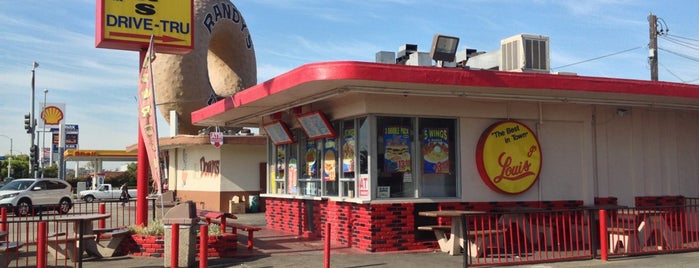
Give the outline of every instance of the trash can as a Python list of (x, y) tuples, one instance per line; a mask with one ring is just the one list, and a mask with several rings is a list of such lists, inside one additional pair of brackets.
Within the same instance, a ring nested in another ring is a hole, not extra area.
[(179, 224), (179, 228), (178, 259), (178, 267), (194, 267), (196, 258), (197, 244), (198, 219), (196, 211), (196, 207), (193, 202), (189, 201), (171, 208), (163, 217), (165, 243), (164, 248), (164, 267), (170, 267), (172, 251), (172, 224)]
[(255, 195), (251, 195), (249, 198), (249, 202), (250, 210), (251, 213), (255, 213), (259, 211), (259, 196)]

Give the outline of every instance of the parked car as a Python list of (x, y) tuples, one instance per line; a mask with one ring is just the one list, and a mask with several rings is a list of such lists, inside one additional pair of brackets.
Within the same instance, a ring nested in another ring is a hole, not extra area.
[[(95, 200), (113, 200), (120, 199), (121, 195), (121, 188), (114, 189), (111, 184), (101, 184), (94, 190), (89, 190), (79, 191), (78, 198), (83, 200), (87, 202), (92, 202)], [(137, 193), (137, 189), (129, 189), (128, 191), (130, 198), (135, 198)]]
[(72, 207), (72, 186), (63, 180), (52, 178), (23, 178), (21, 179), (15, 179), (7, 183), (0, 188), (0, 207), (7, 207), (13, 210), (17, 216), (26, 216), (32, 214), (35, 209), (54, 209), (62, 214), (67, 214)]

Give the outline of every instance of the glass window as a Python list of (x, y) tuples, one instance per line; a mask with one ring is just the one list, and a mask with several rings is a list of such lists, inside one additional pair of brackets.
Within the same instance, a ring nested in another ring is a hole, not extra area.
[(320, 191), (321, 183), (320, 185), (321, 179), (320, 166), (322, 147), (320, 142), (306, 139), (305, 135), (300, 135), (299, 139), (300, 153), (304, 156), (299, 159), (300, 174), (299, 181), (299, 193), (303, 195), (318, 196), (322, 193)]
[(353, 198), (355, 191), (355, 177), (357, 166), (357, 158), (356, 151), (357, 145), (356, 141), (357, 139), (354, 119), (343, 121), (342, 126), (341, 139), (342, 143), (341, 148), (341, 166), (340, 177), (341, 183), (340, 188), (341, 192), (341, 196)]
[(274, 181), (274, 190), (273, 188), (274, 193), (281, 194), (285, 193), (286, 185), (285, 176), (286, 172), (287, 156), (287, 145), (280, 145), (273, 147), (275, 148), (274, 153), (274, 171), (273, 175)]
[(339, 191), (338, 172), (338, 150), (337, 139), (333, 138), (324, 138), (323, 155), (323, 183), (324, 187), (323, 194), (325, 196), (338, 196)]
[(456, 119), (419, 118), (419, 125), (421, 156), (419, 165), (421, 169), (420, 188), (420, 196), (425, 197), (456, 197), (457, 189), (457, 178), (455, 170), (456, 164), (456, 150), (458, 147), (456, 143)]
[(415, 155), (414, 148), (414, 119), (405, 117), (377, 117), (377, 125), (378, 181), (377, 198), (398, 197), (411, 197), (415, 196), (415, 188), (413, 172), (413, 160)]
[[(286, 186), (286, 194), (298, 194), (298, 175), (299, 177), (298, 165), (299, 147), (297, 143), (287, 145), (287, 155)], [(300, 130), (293, 130), (294, 140), (298, 140), (300, 134)]]
[(369, 136), (370, 130), (369, 120), (366, 118), (358, 118), (359, 126), (358, 144), (359, 150), (359, 170), (360, 174), (368, 174), (369, 164), (368, 158), (370, 145), (370, 140)]

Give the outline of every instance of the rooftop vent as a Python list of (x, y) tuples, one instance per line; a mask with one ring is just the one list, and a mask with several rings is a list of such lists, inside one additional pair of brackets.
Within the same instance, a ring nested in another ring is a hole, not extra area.
[(506, 71), (539, 72), (546, 73), (550, 73), (549, 58), (549, 36), (525, 34), (520, 34), (501, 40), (501, 61), (499, 70)]

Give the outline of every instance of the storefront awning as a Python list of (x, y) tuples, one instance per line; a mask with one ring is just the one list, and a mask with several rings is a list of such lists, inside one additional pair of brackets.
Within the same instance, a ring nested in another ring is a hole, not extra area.
[(445, 68), (413, 66), (360, 62), (343, 61), (315, 63), (302, 66), (291, 71), (237, 93), (191, 114), (194, 125), (209, 126), (253, 126), (259, 124), (261, 117), (328, 98), (336, 98), (346, 94), (379, 94), (412, 95), (430, 97), (453, 97), (482, 99), (591, 104), (690, 110), (699, 110), (699, 86), (695, 85), (665, 82), (566, 75)]

